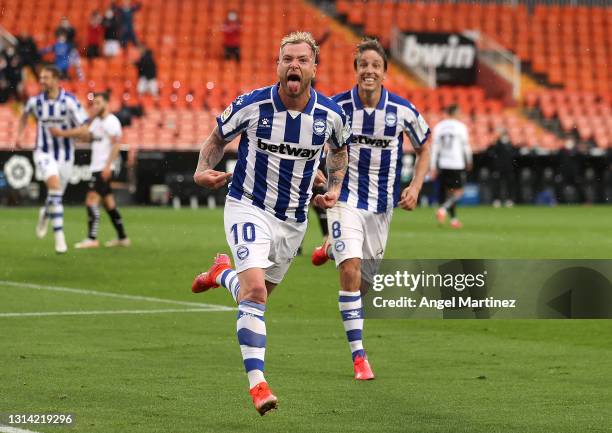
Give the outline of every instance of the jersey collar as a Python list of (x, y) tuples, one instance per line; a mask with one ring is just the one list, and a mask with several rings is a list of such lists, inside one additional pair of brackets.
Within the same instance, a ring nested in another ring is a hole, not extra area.
[[(352, 90), (352, 96), (355, 108), (359, 110), (365, 109), (360, 99), (358, 92), (358, 87), (356, 84)], [(376, 107), (377, 110), (383, 110), (386, 102), (387, 96), (387, 92), (384, 86), (381, 86), (381, 94), (380, 99)]]
[[(57, 98), (54, 100), (57, 101), (61, 100), (65, 92), (63, 87), (60, 87), (59, 90)], [(50, 100), (50, 98), (47, 98), (47, 94), (44, 92), (42, 92), (43, 100)]]
[[(276, 111), (278, 112), (287, 111), (287, 109), (282, 102), (278, 91), (279, 87), (279, 83), (275, 84), (277, 85), (272, 86), (272, 97)], [(313, 88), (311, 86), (310, 91), (310, 98), (307, 105), (302, 112), (311, 115), (313, 114), (315, 103), (316, 105), (317, 95)]]

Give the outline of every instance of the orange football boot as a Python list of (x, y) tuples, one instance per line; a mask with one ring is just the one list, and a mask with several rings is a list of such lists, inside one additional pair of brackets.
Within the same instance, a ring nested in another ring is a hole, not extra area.
[(217, 254), (213, 264), (207, 271), (198, 275), (194, 280), (192, 284), (192, 293), (200, 293), (220, 286), (215, 282), (219, 274), (224, 271), (231, 268), (231, 261), (229, 256), (225, 254)]
[(311, 258), (312, 264), (315, 266), (320, 266), (327, 262), (330, 258), (327, 253), (327, 249), (330, 243), (326, 240), (323, 245), (314, 249)]
[(358, 380), (370, 380), (374, 379), (374, 375), (367, 359), (357, 355), (354, 361), (354, 365), (355, 379)]
[(249, 392), (252, 397), (255, 408), (259, 413), (259, 414), (263, 416), (269, 411), (277, 408), (278, 402), (277, 398), (271, 391), (267, 383), (268, 382), (261, 382), (252, 388)]

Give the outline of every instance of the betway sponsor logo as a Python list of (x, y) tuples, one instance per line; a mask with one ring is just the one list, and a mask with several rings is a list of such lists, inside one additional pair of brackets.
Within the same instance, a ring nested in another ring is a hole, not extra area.
[(460, 44), (460, 38), (456, 35), (450, 35), (446, 44), (424, 43), (419, 43), (416, 35), (407, 35), (405, 41), (403, 52), (403, 61), (409, 66), (441, 67), (452, 68), (463, 68), (468, 69), (473, 67), (476, 56), (476, 50), (474, 46), (470, 44)]
[(387, 148), (393, 140), (391, 139), (378, 139), (366, 136), (358, 135), (353, 135), (351, 141), (353, 144), (357, 143), (379, 148)]
[(320, 148), (315, 148), (311, 149), (303, 148), (296, 147), (289, 144), (281, 143), (280, 145), (268, 143), (263, 141), (262, 139), (258, 139), (257, 145), (260, 150), (278, 154), (291, 156), (299, 158), (313, 159), (316, 155), (319, 152)]

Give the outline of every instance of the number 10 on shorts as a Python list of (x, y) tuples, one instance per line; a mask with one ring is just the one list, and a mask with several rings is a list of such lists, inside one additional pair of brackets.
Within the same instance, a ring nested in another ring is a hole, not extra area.
[(236, 246), (239, 242), (239, 234), (241, 234), (243, 242), (247, 243), (255, 241), (256, 237), (255, 231), (255, 227), (253, 223), (243, 223), (241, 229), (239, 229), (240, 224), (236, 224), (232, 225), (230, 230), (234, 237), (234, 243)]

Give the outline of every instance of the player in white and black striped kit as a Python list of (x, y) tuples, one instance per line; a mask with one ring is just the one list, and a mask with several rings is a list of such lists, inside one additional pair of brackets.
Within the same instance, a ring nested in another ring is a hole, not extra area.
[(27, 102), (19, 123), (16, 144), (16, 148), (20, 148), (28, 118), (30, 116), (37, 118), (37, 131), (36, 146), (33, 157), (37, 172), (37, 176), (45, 181), (47, 188), (47, 197), (44, 205), (40, 210), (36, 233), (39, 238), (43, 238), (47, 232), (49, 219), (51, 219), (55, 237), (55, 249), (57, 253), (65, 253), (67, 249), (63, 228), (64, 214), (62, 197), (72, 172), (74, 160), (74, 147), (72, 138), (60, 138), (52, 136), (50, 129), (55, 128), (64, 130), (85, 124), (89, 116), (75, 97), (60, 87), (60, 70), (54, 66), (44, 66), (40, 74), (40, 83), (42, 91), (39, 95), (31, 97)]
[(110, 182), (111, 180), (113, 167), (119, 156), (122, 128), (119, 119), (109, 111), (109, 93), (101, 92), (94, 94), (93, 105), (93, 120), (89, 126), (85, 125), (78, 128), (63, 130), (52, 128), (51, 131), (54, 136), (77, 138), (87, 142), (91, 142), (92, 149), (91, 166), (92, 177), (86, 199), (86, 204), (88, 216), (88, 237), (74, 246), (78, 249), (99, 247), (97, 236), (100, 218), (99, 206), (101, 199), (117, 233), (117, 238), (104, 243), (106, 247), (124, 246), (130, 246), (130, 241), (126, 234), (120, 213), (117, 208)]
[(431, 179), (440, 178), (440, 201), (441, 205), (436, 214), (437, 219), (440, 224), (444, 224), (449, 213), (451, 218), (450, 224), (454, 229), (463, 227), (456, 214), (456, 204), (463, 195), (463, 186), (465, 182), (467, 172), (472, 170), (472, 153), (469, 140), (469, 134), (467, 126), (457, 118), (459, 114), (458, 105), (451, 105), (445, 109), (449, 117), (436, 125), (433, 130), (433, 138), (431, 162)]

